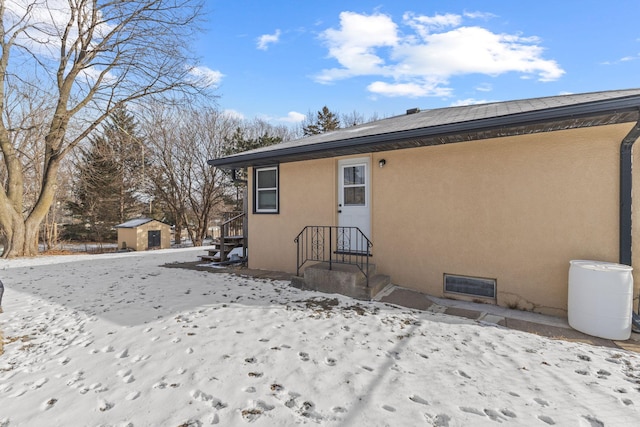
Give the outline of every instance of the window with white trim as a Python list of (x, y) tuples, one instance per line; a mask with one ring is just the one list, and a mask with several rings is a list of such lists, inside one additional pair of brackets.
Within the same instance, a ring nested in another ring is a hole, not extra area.
[(273, 167), (254, 168), (254, 211), (257, 213), (278, 213), (279, 205), (278, 176), (278, 166), (271, 166)]

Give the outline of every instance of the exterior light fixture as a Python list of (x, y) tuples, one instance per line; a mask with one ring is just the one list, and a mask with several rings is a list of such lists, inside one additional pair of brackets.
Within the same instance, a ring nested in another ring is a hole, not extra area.
[(386, 160), (384, 159), (380, 159), (378, 163), (380, 168), (383, 168), (385, 166), (386, 162)]

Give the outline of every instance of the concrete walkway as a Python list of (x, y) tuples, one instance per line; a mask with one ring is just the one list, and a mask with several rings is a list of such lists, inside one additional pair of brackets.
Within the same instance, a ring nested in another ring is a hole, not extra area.
[(419, 292), (391, 285), (376, 296), (375, 300), (403, 307), (440, 313), (472, 319), (481, 322), (499, 325), (508, 328), (536, 334), (555, 339), (588, 343), (593, 345), (619, 348), (640, 353), (640, 334), (632, 333), (630, 339), (626, 341), (615, 341), (591, 336), (580, 332), (570, 327), (566, 319), (557, 317), (519, 310), (510, 309), (494, 305), (469, 302), (435, 297), (426, 295)]
[[(640, 334), (632, 333), (630, 339), (626, 341), (615, 341), (591, 336), (572, 329), (568, 324), (567, 319), (530, 312), (502, 307), (496, 305), (476, 303), (435, 297), (412, 290), (393, 285), (389, 285), (373, 299), (377, 301), (402, 307), (439, 313), (466, 318), (489, 324), (493, 324), (512, 329), (556, 339), (586, 343), (599, 346), (618, 348), (640, 353)], [(256, 270), (235, 266), (216, 268), (205, 266), (200, 262), (180, 264), (169, 264), (165, 267), (187, 268), (216, 273), (227, 273), (258, 278), (266, 278), (276, 280), (291, 281), (291, 274), (277, 271)]]

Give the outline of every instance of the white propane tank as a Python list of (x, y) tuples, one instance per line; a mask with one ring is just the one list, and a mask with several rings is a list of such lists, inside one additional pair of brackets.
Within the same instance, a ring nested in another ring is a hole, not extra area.
[(602, 338), (616, 340), (626, 340), (630, 338), (631, 334), (633, 291), (632, 267), (625, 265), (607, 262), (584, 260), (571, 260), (570, 264), (568, 284), (568, 322), (571, 327), (583, 333)]

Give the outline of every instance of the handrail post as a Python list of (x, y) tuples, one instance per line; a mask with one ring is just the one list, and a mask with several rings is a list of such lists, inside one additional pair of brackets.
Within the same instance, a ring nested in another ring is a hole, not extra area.
[(229, 224), (225, 223), (222, 226), (220, 240), (220, 262), (224, 262), (226, 257), (226, 250), (225, 252), (226, 247), (225, 242), (226, 230)]
[(364, 242), (366, 245), (366, 272), (367, 270), (366, 279), (366, 287), (369, 288), (369, 263), (370, 251), (369, 242)]
[(300, 243), (298, 238), (295, 239), (296, 245), (296, 276), (299, 276), (300, 262), (299, 264), (300, 252)]
[[(332, 235), (332, 228), (330, 225), (329, 230), (329, 270), (332, 270), (332, 246), (333, 242)], [(324, 248), (323, 251), (324, 253)]]

